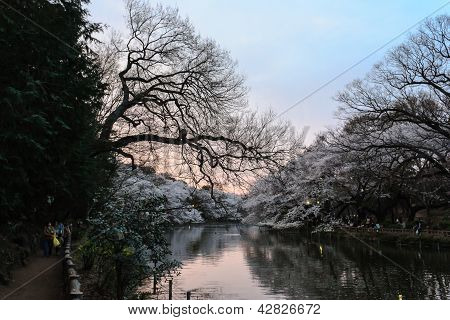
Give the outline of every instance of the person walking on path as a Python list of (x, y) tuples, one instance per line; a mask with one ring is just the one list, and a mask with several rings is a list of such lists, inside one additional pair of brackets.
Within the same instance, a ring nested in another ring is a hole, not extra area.
[(55, 224), (55, 229), (57, 237), (62, 239), (64, 234), (64, 224), (61, 222)]
[(58, 255), (59, 249), (62, 246), (64, 237), (64, 229), (65, 231), (64, 224), (61, 222), (55, 222), (55, 227), (56, 237), (59, 242), (59, 246), (56, 246), (55, 249), (55, 254)]
[(418, 222), (417, 220), (414, 228), (415, 229), (416, 235), (420, 236), (423, 228), (423, 223), (422, 219), (419, 218)]
[(45, 257), (51, 256), (52, 252), (53, 244), (53, 238), (55, 234), (55, 231), (50, 221), (46, 227), (45, 225), (44, 232), (43, 246), (44, 256), (47, 256)]

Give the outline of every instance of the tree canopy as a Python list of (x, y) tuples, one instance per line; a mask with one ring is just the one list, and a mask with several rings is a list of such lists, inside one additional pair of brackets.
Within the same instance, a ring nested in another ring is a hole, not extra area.
[(138, 155), (146, 154), (155, 157), (155, 149), (172, 161), (169, 166), (178, 168), (177, 175), (188, 177), (197, 184), (206, 183), (212, 185), (223, 180), (241, 180), (243, 173), (255, 173), (276, 168), (285, 161), (299, 145), (300, 140), (288, 123), (276, 121), (273, 114), (259, 116), (248, 108), (244, 78), (236, 72), (236, 64), (227, 52), (212, 40), (203, 38), (198, 35), (189, 21), (180, 17), (177, 10), (159, 5), (151, 7), (146, 1), (130, 0), (127, 4), (127, 17), (128, 35), (114, 33), (109, 44), (102, 47), (104, 78), (109, 86), (102, 115), (101, 145), (99, 150), (111, 150), (132, 160)]
[(444, 15), (428, 20), (402, 44), (392, 49), (380, 63), (376, 64), (370, 73), (362, 79), (355, 80), (336, 96), (341, 106), (339, 114), (342, 121), (339, 127), (321, 134), (313, 144), (276, 174), (262, 180), (253, 188), (246, 205), (251, 213), (258, 215), (260, 220), (276, 224), (303, 223), (310, 221), (337, 219), (354, 214), (360, 222), (367, 216), (374, 215), (381, 221), (392, 220), (398, 207), (404, 219), (412, 220), (416, 211), (423, 209), (428, 210), (439, 207), (448, 208), (450, 184), (450, 119), (449, 80), (450, 16)]

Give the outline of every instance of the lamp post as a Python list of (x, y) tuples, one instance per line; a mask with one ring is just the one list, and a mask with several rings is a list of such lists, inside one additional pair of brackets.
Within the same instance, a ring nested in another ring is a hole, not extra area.
[(172, 300), (173, 294), (173, 278), (170, 274), (168, 278), (169, 288), (169, 293), (168, 300)]
[(154, 264), (153, 279), (153, 294), (156, 294), (157, 288), (157, 280), (156, 269), (157, 261), (156, 257), (153, 257), (153, 260), (152, 260)]

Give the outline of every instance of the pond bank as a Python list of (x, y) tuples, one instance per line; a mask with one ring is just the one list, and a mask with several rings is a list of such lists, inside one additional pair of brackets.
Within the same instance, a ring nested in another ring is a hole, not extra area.
[(264, 226), (260, 227), (273, 232), (298, 232), (313, 233), (326, 236), (339, 236), (350, 237), (363, 240), (388, 242), (395, 243), (400, 246), (434, 247), (439, 249), (442, 248), (450, 248), (450, 231), (444, 230), (424, 230), (420, 235), (416, 235), (413, 230), (405, 229), (384, 228), (377, 232), (374, 228), (361, 228), (335, 225), (330, 228), (324, 229), (300, 228), (274, 229), (269, 226)]
[(335, 232), (351, 237), (362, 238), (372, 240), (377, 240), (387, 242), (394, 242), (400, 246), (408, 246), (429, 247), (436, 247), (437, 249), (444, 248), (450, 248), (450, 232), (442, 230), (425, 230), (418, 235), (412, 230), (398, 229), (394, 229), (390, 228), (382, 229), (377, 233), (376, 230), (369, 228), (362, 228), (340, 227)]

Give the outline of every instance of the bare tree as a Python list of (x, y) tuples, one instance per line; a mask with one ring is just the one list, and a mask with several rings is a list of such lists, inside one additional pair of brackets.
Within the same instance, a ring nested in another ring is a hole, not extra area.
[(450, 54), (450, 16), (440, 16), (432, 20), (429, 20), (403, 44), (391, 51), (383, 62), (375, 66), (374, 70), (363, 80), (355, 80), (336, 99), (342, 103), (341, 114), (348, 121), (345, 129), (355, 141), (347, 140), (346, 144), (349, 149), (364, 151), (382, 150), (402, 155), (397, 159), (401, 162), (410, 162), (419, 159), (433, 164), (441, 174), (450, 175), (449, 159), (450, 153), (450, 75), (448, 66)]
[(110, 85), (105, 101), (105, 106), (100, 118), (103, 125), (100, 133), (101, 151), (113, 151), (134, 161), (137, 154), (164, 149), (167, 157), (175, 157), (174, 163), (184, 172), (189, 172), (195, 183), (205, 182), (213, 185), (221, 179), (242, 178), (242, 173), (256, 173), (272, 169), (288, 160), (289, 156), (299, 145), (301, 140), (288, 123), (274, 121), (274, 114), (259, 116), (249, 110), (246, 98), (247, 91), (243, 77), (236, 72), (236, 63), (214, 41), (200, 37), (187, 19), (180, 18), (177, 10), (159, 5), (153, 7), (140, 0), (128, 0), (127, 5), (127, 24), (130, 34), (125, 37), (114, 34), (110, 42), (100, 50), (103, 65), (105, 81)]

